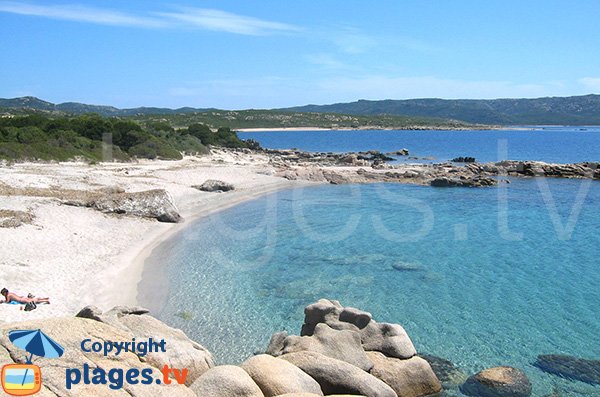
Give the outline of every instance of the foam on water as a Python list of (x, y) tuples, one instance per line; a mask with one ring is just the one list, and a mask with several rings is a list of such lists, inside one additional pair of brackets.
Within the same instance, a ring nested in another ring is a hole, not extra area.
[(306, 305), (322, 297), (340, 300), (343, 304), (370, 311), (377, 320), (403, 324), (419, 351), (447, 358), (470, 374), (490, 366), (511, 365), (524, 369), (534, 384), (534, 396), (545, 396), (558, 389), (563, 395), (600, 396), (600, 387), (550, 376), (531, 365), (538, 354), (559, 353), (600, 360), (600, 268), (597, 262), (600, 244), (600, 182), (594, 181), (543, 179), (513, 179), (506, 189), (437, 188), (383, 184), (356, 186), (324, 186), (283, 191), (234, 207), (193, 224), (165, 247), (162, 256), (169, 258), (166, 270), (169, 282), (168, 300), (158, 316), (188, 333), (215, 354), (219, 363), (236, 363), (266, 347), (270, 334), (281, 330), (298, 334)]

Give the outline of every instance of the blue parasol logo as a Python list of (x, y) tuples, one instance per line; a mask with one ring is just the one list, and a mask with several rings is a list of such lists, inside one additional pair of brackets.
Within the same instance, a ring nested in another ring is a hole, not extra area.
[(41, 389), (41, 372), (38, 366), (30, 364), (34, 355), (47, 358), (56, 358), (61, 357), (64, 353), (64, 348), (59, 344), (39, 329), (37, 330), (13, 330), (8, 333), (8, 338), (15, 346), (26, 351), (30, 354), (27, 360), (27, 365), (11, 364), (4, 366), (2, 370), (2, 386), (5, 391), (12, 395), (27, 395), (34, 394)]
[(33, 356), (34, 355), (47, 358), (58, 358), (62, 356), (64, 352), (64, 348), (59, 344), (39, 329), (37, 330), (14, 330), (9, 332), (8, 336), (11, 342), (16, 346), (30, 353), (27, 363), (30, 364)]

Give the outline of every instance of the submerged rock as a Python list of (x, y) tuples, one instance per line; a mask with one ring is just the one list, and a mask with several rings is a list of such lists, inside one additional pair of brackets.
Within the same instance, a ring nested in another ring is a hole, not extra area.
[(469, 396), (478, 397), (530, 397), (532, 390), (532, 386), (524, 372), (516, 368), (505, 366), (486, 369), (470, 377), (460, 388), (461, 392)]
[(422, 271), (426, 270), (421, 266), (417, 264), (411, 263), (400, 262), (398, 263), (392, 264), (392, 268), (395, 270), (403, 272)]
[(225, 192), (230, 191), (235, 189), (234, 185), (220, 180), (214, 180), (210, 179), (199, 185), (195, 185), (191, 187), (201, 191), (210, 192)]
[(468, 375), (462, 371), (450, 361), (443, 358), (427, 354), (421, 354), (420, 352), (419, 356), (428, 362), (439, 380), (440, 380), (445, 387), (456, 387), (464, 383), (467, 379)]
[(589, 360), (566, 355), (539, 355), (533, 365), (545, 372), (560, 376), (566, 378), (580, 381), (591, 384), (600, 384), (600, 360)]

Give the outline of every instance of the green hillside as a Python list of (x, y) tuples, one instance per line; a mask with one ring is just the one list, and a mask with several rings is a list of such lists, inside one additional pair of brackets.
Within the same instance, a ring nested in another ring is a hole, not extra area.
[(600, 95), (587, 95), (585, 96), (559, 97), (551, 97), (531, 99), (460, 100), (427, 99), (359, 101), (348, 103), (341, 103), (329, 105), (310, 105), (284, 109), (295, 112), (329, 112), (360, 115), (398, 115), (441, 118), (459, 120), (470, 123), (512, 125), (539, 125), (550, 124), (573, 125), (600, 125)]

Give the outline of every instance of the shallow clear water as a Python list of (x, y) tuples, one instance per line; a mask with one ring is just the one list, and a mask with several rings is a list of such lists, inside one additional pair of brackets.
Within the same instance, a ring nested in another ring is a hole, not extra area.
[[(264, 147), (281, 149), (294, 148), (310, 151), (337, 152), (376, 150), (388, 152), (405, 148), (409, 149), (411, 156), (424, 157), (432, 157), (437, 161), (445, 161), (461, 156), (471, 156), (482, 162), (496, 161), (500, 159), (533, 160), (561, 163), (567, 163), (600, 160), (600, 127), (545, 127), (541, 129), (536, 129), (477, 131), (389, 131), (385, 130), (359, 131), (297, 131), (275, 132), (252, 132), (238, 133), (241, 138), (258, 140)], [(401, 156), (400, 161), (414, 161)]]
[(403, 324), (419, 351), (448, 358), (469, 374), (495, 365), (511, 365), (524, 369), (532, 381), (535, 396), (545, 396), (555, 389), (567, 396), (600, 396), (600, 388), (542, 373), (531, 364), (539, 354), (561, 353), (600, 360), (600, 268), (598, 260), (600, 237), (600, 181), (545, 179), (515, 179), (505, 188), (470, 189), (462, 188), (445, 189), (391, 184), (324, 186), (284, 191), (242, 204), (194, 223), (163, 247), (162, 258), (167, 258), (166, 270), (170, 286), (166, 304), (158, 316), (188, 333), (214, 353), (219, 363), (235, 363), (266, 347), (270, 334), (284, 329), (298, 335), (306, 305), (322, 297), (341, 300), (342, 304), (370, 311), (376, 320)]

